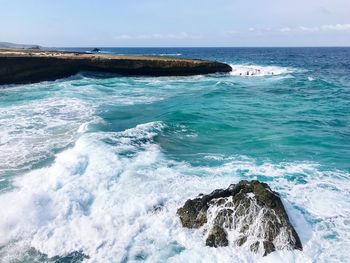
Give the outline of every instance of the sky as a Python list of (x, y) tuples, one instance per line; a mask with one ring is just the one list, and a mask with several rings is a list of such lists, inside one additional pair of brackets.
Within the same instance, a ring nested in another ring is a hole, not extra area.
[(278, 46), (350, 46), (350, 0), (206, 0), (50, 0), (0, 0), (0, 42), (10, 42), (26, 44), (37, 44), (49, 47), (193, 47)]

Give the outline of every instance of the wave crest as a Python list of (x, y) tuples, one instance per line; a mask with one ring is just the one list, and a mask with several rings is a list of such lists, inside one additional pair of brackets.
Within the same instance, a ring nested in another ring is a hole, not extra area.
[(231, 66), (232, 70), (230, 74), (236, 76), (270, 76), (286, 74), (291, 72), (293, 70), (284, 67), (272, 66), (266, 66), (252, 65), (234, 64), (229, 65)]
[[(199, 233), (181, 227), (176, 211), (188, 198), (192, 198), (201, 193), (208, 193), (217, 188), (223, 188), (242, 179), (258, 179), (267, 182), (280, 193), (291, 220), (299, 234), (305, 251), (280, 251), (266, 256), (266, 261), (303, 262), (319, 261), (324, 262), (336, 253), (335, 261), (348, 258), (349, 252), (345, 248), (350, 233), (349, 216), (350, 185), (348, 181), (349, 174), (342, 171), (324, 171), (315, 163), (258, 163), (253, 159), (236, 156), (208, 156), (204, 159), (215, 159), (219, 163), (214, 166), (193, 166), (185, 162), (179, 162), (166, 158), (156, 140), (168, 127), (162, 122), (150, 122), (119, 132), (100, 132), (83, 134), (72, 147), (56, 155), (55, 162), (50, 166), (32, 171), (14, 180), (15, 189), (0, 196), (0, 205), (3, 209), (3, 215), (0, 219), (0, 256), (13, 257), (17, 259), (19, 254), (31, 247), (49, 256), (64, 255), (73, 251), (82, 251), (91, 257), (85, 262), (110, 262), (135, 261), (142, 257), (148, 262), (170, 261), (175, 262), (188, 262), (201, 258), (203, 262), (250, 262), (262, 259), (234, 245), (226, 248), (220, 248), (220, 253), (202, 244), (203, 237)], [(9, 252), (8, 248), (12, 243), (15, 248)], [(235, 237), (233, 232), (228, 238)]]

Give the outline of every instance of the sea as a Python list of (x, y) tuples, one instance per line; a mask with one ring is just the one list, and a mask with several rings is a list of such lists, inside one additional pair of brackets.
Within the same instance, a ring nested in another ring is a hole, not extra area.
[[(102, 73), (85, 72), (60, 80), (23, 85), (0, 86), (0, 262), (22, 263), (31, 262), (190, 262), (301, 262), (350, 262), (350, 48), (334, 48), (101, 48), (101, 53), (166, 56), (215, 60), (230, 64), (233, 70), (229, 73), (174, 77), (124, 77)], [(303, 251), (277, 251), (264, 257), (232, 243), (227, 247), (213, 248), (205, 246), (205, 239), (201, 230), (183, 228), (176, 213), (186, 200), (238, 182), (253, 179), (268, 183), (273, 190), (279, 192), (291, 222), (299, 235), (303, 246)], [(91, 51), (87, 48), (67, 49), (71, 51)]]

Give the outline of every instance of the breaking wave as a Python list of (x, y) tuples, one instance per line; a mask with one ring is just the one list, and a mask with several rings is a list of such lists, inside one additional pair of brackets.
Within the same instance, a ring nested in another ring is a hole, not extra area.
[(291, 69), (282, 67), (274, 66), (267, 66), (251, 65), (235, 64), (231, 64), (232, 70), (230, 74), (236, 76), (250, 76), (248, 77), (255, 76), (272, 76), (286, 74), (290, 73), (293, 71)]
[(182, 53), (162, 53), (160, 54), (158, 55), (160, 56), (182, 56)]
[[(332, 257), (336, 262), (348, 257), (349, 253), (346, 247), (349, 241), (350, 225), (348, 219), (350, 215), (350, 183), (342, 179), (350, 175), (340, 171), (323, 171), (317, 164), (309, 163), (257, 163), (252, 159), (241, 157), (228, 157), (206, 156), (223, 162), (219, 166), (193, 166), (185, 162), (172, 161), (164, 156), (156, 140), (167, 126), (161, 122), (151, 122), (120, 132), (100, 132), (83, 134), (71, 148), (59, 153), (51, 166), (34, 170), (14, 180), (15, 190), (0, 195), (0, 205), (4, 214), (0, 219), (0, 229), (1, 243), (0, 256), (7, 262), (18, 258), (19, 253), (28, 257), (25, 251), (32, 248), (51, 257), (58, 255), (63, 256), (75, 251), (81, 251), (90, 257), (85, 262), (117, 262), (142, 260), (148, 262), (168, 261), (173, 262), (184, 262), (195, 261), (199, 258), (206, 262), (252, 261), (323, 262)], [(210, 248), (205, 246), (200, 231), (182, 228), (175, 211), (189, 198), (193, 198), (200, 193), (208, 193), (217, 188), (223, 188), (242, 179), (257, 179), (268, 181), (272, 188), (281, 193), (291, 221), (299, 234), (305, 251), (279, 251), (262, 258), (234, 245), (223, 248)], [(339, 239), (336, 243), (332, 242), (333, 238)]]
[(63, 148), (67, 146), (75, 140), (76, 131), (82, 123), (93, 119), (92, 115), (94, 111), (88, 104), (76, 99), (49, 98), (35, 101), (31, 103), (0, 108), (0, 161), (1, 159), (0, 170), (11, 170), (39, 160), (44, 156), (48, 157), (54, 155), (55, 150)]

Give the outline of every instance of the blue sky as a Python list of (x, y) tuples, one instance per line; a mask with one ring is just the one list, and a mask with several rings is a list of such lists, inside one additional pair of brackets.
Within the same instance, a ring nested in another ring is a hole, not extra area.
[(82, 0), (0, 0), (0, 41), (36, 44), (47, 46), (174, 46), (307, 46), (350, 46), (350, 0), (208, 0)]

